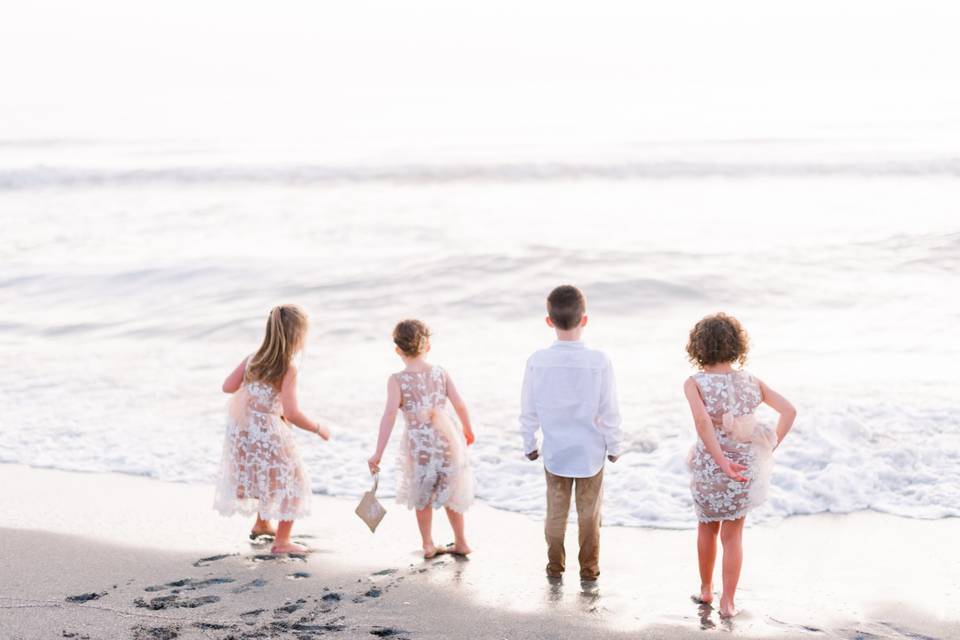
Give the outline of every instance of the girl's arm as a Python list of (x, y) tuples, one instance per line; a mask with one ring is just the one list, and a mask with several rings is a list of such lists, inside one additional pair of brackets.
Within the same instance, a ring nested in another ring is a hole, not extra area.
[(247, 358), (244, 358), (243, 360), (229, 376), (223, 381), (222, 390), (225, 393), (234, 393), (241, 387), (246, 369)]
[(462, 397), (459, 393), (449, 373), (444, 370), (446, 391), (449, 399), (462, 425), (467, 445), (472, 445), (475, 439), (470, 418), (467, 407)]
[(318, 435), (326, 441), (331, 437), (329, 428), (313, 421), (306, 416), (299, 408), (296, 393), (297, 368), (290, 366), (282, 381), (280, 395), (284, 420), (302, 429)]
[(724, 474), (736, 481), (743, 482), (747, 480), (742, 474), (748, 467), (733, 462), (726, 458), (719, 444), (711, 418), (707, 412), (696, 383), (692, 378), (688, 378), (684, 385), (684, 391), (692, 412), (697, 432), (705, 447)]
[(379, 472), (379, 465), (393, 429), (396, 419), (397, 412), (401, 403), (401, 392), (399, 384), (393, 375), (388, 380), (386, 406), (380, 423), (378, 440), (375, 453), (368, 460), (368, 464), (371, 474)]
[(785, 398), (758, 379), (758, 381), (762, 394), (762, 401), (779, 413), (779, 418), (776, 429), (776, 433), (778, 440), (778, 445), (790, 431), (796, 418), (797, 412), (793, 405)]

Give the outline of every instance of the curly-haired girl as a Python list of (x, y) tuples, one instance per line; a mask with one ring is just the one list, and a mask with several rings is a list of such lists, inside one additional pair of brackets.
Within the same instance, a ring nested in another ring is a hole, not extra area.
[[(699, 523), (698, 534), (698, 552), (701, 587), (694, 599), (707, 605), (713, 600), (712, 576), (716, 557), (716, 544), (718, 532), (723, 546), (723, 588), (720, 601), (720, 615), (726, 617), (737, 615), (734, 599), (742, 563), (742, 531), (747, 512), (764, 501), (769, 481), (773, 450), (789, 431), (796, 417), (796, 410), (785, 398), (743, 369), (749, 347), (748, 336), (737, 319), (722, 313), (702, 318), (691, 331), (686, 349), (689, 361), (700, 370), (685, 381), (684, 390), (694, 418), (698, 439), (690, 454), (691, 490)], [(780, 413), (776, 432), (757, 423), (753, 413), (762, 402)]]

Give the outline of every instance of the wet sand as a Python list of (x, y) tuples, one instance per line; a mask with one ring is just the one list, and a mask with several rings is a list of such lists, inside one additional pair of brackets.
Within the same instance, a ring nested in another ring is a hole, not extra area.
[[(960, 520), (918, 521), (872, 513), (791, 518), (776, 525), (748, 527), (745, 540), (746, 558), (738, 603), (745, 612), (731, 622), (720, 621), (715, 611), (693, 604), (688, 596), (698, 587), (694, 531), (603, 528), (601, 579), (596, 590), (582, 590), (575, 570), (575, 526), (568, 537), (568, 557), (573, 560), (563, 584), (549, 584), (543, 574), (545, 552), (540, 521), (478, 505), (468, 516), (468, 530), (475, 552), (468, 561), (449, 556), (423, 562), (413, 515), (388, 502), (388, 515), (374, 536), (353, 513), (354, 501), (316, 496), (313, 515), (296, 524), (297, 538), (315, 549), (307, 558), (270, 557), (268, 544), (248, 541), (246, 518), (222, 518), (210, 510), (212, 488), (106, 474), (77, 474), (0, 464), (0, 511), (5, 517), (0, 535), (0, 638), (18, 640), (60, 638), (103, 640), (311, 638), (705, 638), (721, 632), (752, 638), (906, 638), (918, 640), (960, 637), (960, 550), (957, 546)], [(438, 543), (451, 541), (449, 528), (440, 512), (434, 523)]]

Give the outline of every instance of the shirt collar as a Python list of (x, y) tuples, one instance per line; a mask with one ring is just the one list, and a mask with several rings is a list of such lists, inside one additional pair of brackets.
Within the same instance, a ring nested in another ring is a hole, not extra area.
[(583, 340), (577, 340), (573, 341), (569, 340), (555, 340), (551, 346), (551, 348), (567, 348), (580, 349), (585, 347), (585, 344)]

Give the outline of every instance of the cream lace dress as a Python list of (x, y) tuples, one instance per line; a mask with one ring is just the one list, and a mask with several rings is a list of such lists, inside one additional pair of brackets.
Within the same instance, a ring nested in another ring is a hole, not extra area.
[(762, 401), (762, 392), (756, 379), (744, 370), (725, 373), (698, 373), (692, 377), (698, 386), (707, 411), (713, 422), (720, 447), (729, 460), (746, 466), (748, 470), (742, 474), (749, 479), (745, 483), (728, 478), (720, 469), (699, 438), (690, 453), (691, 490), (699, 522), (708, 522), (739, 519), (766, 499), (772, 465), (772, 452), (777, 442), (776, 434), (771, 429), (756, 422), (754, 412)]
[(248, 515), (259, 513), (260, 517), (270, 520), (294, 520), (309, 515), (311, 493), (309, 477), (295, 444), (292, 427), (281, 420), (281, 403), (278, 390), (266, 383), (249, 380), (248, 372), (241, 387), (231, 398), (228, 404), (228, 416), (219, 479), (216, 489), (214, 508), (223, 515), (243, 514)]
[(466, 443), (462, 428), (453, 422), (446, 409), (446, 375), (440, 366), (432, 366), (429, 370), (421, 372), (401, 372), (393, 374), (401, 389), (401, 408), (406, 426), (401, 441), (398, 467), (401, 471), (397, 496), (397, 502), (419, 510), (429, 507), (446, 507), (461, 513), (467, 510), (473, 501), (473, 478), (466, 451)]

